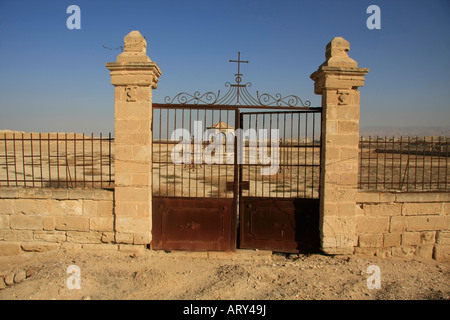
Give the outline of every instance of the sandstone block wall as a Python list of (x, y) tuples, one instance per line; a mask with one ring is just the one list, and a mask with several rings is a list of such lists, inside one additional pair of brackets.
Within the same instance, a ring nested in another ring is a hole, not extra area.
[(392, 257), (430, 259), (435, 259), (439, 261), (450, 261), (450, 193), (446, 192), (409, 193), (391, 192), (357, 192), (357, 206), (356, 223), (357, 241), (354, 253), (383, 257)]
[(2, 188), (0, 190), (0, 255), (14, 255), (26, 252), (38, 252), (61, 249), (97, 249), (115, 246), (113, 191), (93, 189), (89, 190), (72, 189), (14, 188)]

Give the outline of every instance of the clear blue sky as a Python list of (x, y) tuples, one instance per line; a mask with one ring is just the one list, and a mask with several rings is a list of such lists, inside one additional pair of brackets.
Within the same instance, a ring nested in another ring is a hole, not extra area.
[[(162, 73), (153, 101), (162, 102), (165, 96), (184, 92), (228, 90), (223, 85), (232, 80), (237, 67), (227, 61), (237, 57), (237, 52), (241, 51), (241, 58), (251, 62), (242, 66), (245, 81), (253, 82), (251, 90), (271, 93), (294, 94), (311, 101), (313, 106), (320, 106), (320, 97), (313, 93), (313, 83), (309, 77), (324, 60), (325, 45), (334, 37), (341, 36), (350, 42), (351, 48), (349, 54), (359, 65), (371, 69), (361, 90), (361, 126), (449, 126), (450, 119), (450, 1), (446, 0), (339, 0), (296, 1), (276, 0), (142, 1), (109, 1), (99, 0), (43, 1), (0, 0), (0, 129), (48, 132), (60, 131), (105, 133), (114, 130), (114, 91), (105, 63), (114, 61), (121, 51), (104, 49), (103, 45), (113, 48), (123, 45), (123, 37), (132, 30), (138, 30), (147, 38), (149, 58), (158, 63)], [(70, 30), (66, 28), (67, 8), (71, 3), (81, 7), (81, 30)], [(370, 30), (366, 27), (367, 7), (376, 3), (381, 9), (381, 30)]]

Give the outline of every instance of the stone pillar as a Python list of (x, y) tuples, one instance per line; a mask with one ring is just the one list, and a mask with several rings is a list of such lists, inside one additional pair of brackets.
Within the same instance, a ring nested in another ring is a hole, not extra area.
[(115, 199), (115, 239), (117, 243), (140, 244), (149, 244), (151, 240), (152, 212), (152, 90), (157, 88), (158, 77), (162, 74), (156, 63), (151, 61), (146, 52), (147, 43), (144, 37), (137, 31), (131, 31), (124, 39), (124, 50), (117, 58), (116, 62), (106, 63), (106, 67), (110, 70), (111, 81), (115, 88), (115, 190), (114, 195)]
[(357, 88), (364, 85), (364, 77), (370, 69), (357, 67), (357, 62), (350, 58), (347, 53), (350, 47), (349, 42), (340, 37), (336, 37), (326, 47), (326, 61), (310, 77), (315, 83), (315, 93), (322, 96), (322, 135), (320, 209), (320, 225), (321, 247), (322, 251), (327, 254), (352, 254), (357, 243), (356, 230), (356, 210), (358, 166), (359, 123), (360, 113), (360, 94)]

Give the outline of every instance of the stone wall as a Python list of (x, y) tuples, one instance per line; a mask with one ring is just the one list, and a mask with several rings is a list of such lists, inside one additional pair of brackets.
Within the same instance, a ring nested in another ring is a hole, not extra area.
[(67, 189), (24, 188), (2, 188), (0, 190), (0, 255), (14, 255), (30, 251), (38, 252), (61, 249), (92, 249), (109, 248), (115, 246), (113, 202), (114, 191), (91, 189), (93, 190)]
[(429, 259), (435, 259), (439, 261), (450, 261), (450, 192), (425, 192), (418, 193), (410, 192), (406, 193), (396, 192), (358, 192), (357, 197), (356, 231), (357, 235), (357, 241), (354, 253), (382, 257), (391, 257)]

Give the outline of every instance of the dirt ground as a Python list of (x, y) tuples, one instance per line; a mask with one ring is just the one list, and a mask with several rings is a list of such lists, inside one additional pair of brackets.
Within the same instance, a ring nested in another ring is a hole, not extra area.
[[(449, 300), (450, 292), (450, 264), (433, 261), (367, 258), (352, 256), (327, 256), (320, 254), (301, 255), (274, 254), (262, 251), (242, 251), (216, 254), (154, 251), (146, 251), (137, 253), (118, 251), (86, 252), (70, 253), (62, 251), (39, 253), (27, 253), (20, 256), (8, 257), (0, 257), (0, 273), (7, 274), (28, 271), (28, 277), (22, 281), (10, 285), (0, 290), (0, 300), (81, 300), (276, 300)], [(380, 277), (381, 289), (369, 289), (367, 268), (372, 265), (380, 267)], [(80, 289), (76, 289), (76, 281), (70, 281), (71, 290), (68, 286), (68, 278), (75, 279), (75, 274), (66, 273), (71, 264), (79, 267)]]

